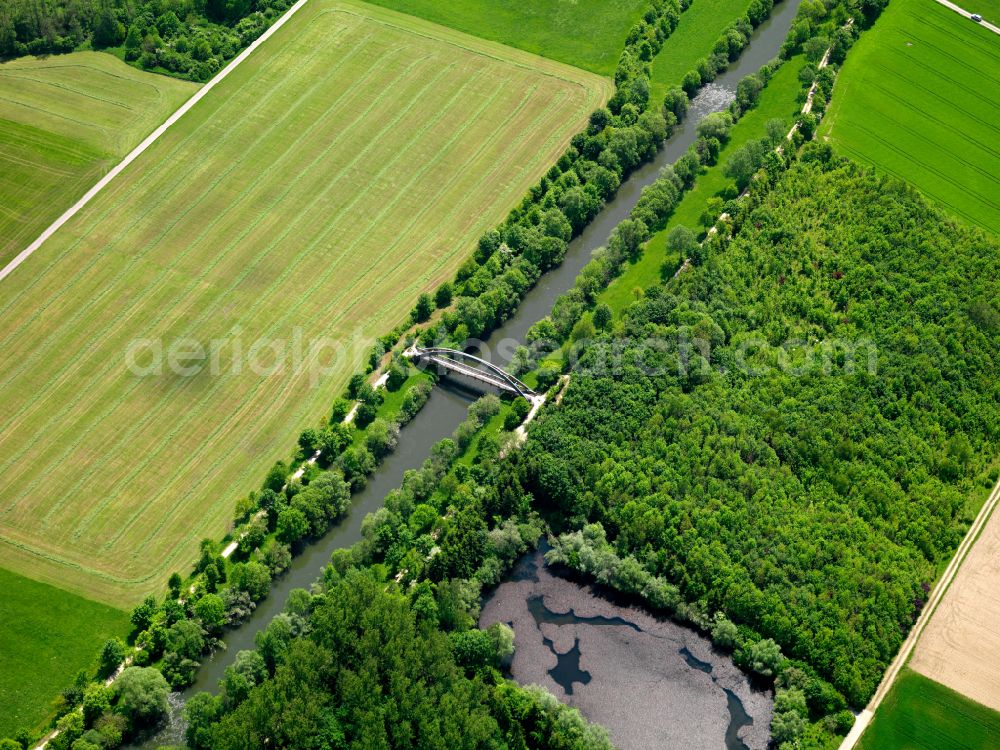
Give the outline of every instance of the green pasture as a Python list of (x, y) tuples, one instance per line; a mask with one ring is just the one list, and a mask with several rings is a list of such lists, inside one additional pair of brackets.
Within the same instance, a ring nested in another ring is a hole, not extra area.
[(852, 50), (837, 81), (829, 111), (819, 133), (844, 154), (906, 180), (955, 215), (992, 232), (1000, 232), (1000, 74), (1000, 37), (931, 0), (893, 0), (872, 29), (866, 32)]
[(0, 569), (0, 590), (2, 597), (0, 608), (0, 707), (0, 738), (11, 736), (20, 729), (36, 730), (50, 716), (52, 703), (61, 690), (72, 685), (77, 672), (83, 669), (91, 672), (97, 668), (97, 657), (103, 642), (114, 635), (125, 636), (129, 629), (129, 615), (120, 610), (87, 600), (57, 588)]
[(859, 743), (860, 750), (993, 750), (1000, 746), (1000, 714), (973, 701), (912, 670), (905, 669), (900, 675), (878, 710)]
[(646, 0), (502, 0), (455, 0), (448, 2), (437, 0), (369, 0), (374, 4), (393, 9), (477, 36), (521, 49), (609, 77), (614, 74), (628, 31), (648, 7)]
[(655, 101), (661, 101), (667, 89), (680, 84), (685, 74), (694, 68), (700, 59), (709, 56), (715, 43), (729, 24), (746, 13), (750, 0), (695, 0), (682, 15), (674, 32), (666, 41), (653, 61), (651, 81), (651, 98)]

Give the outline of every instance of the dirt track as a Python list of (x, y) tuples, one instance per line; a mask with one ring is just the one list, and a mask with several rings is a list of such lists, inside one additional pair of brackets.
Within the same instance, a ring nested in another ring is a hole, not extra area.
[[(992, 586), (993, 600), (1000, 591), (1000, 578), (989, 570), (991, 558), (996, 559), (1000, 545), (1000, 516), (993, 513), (1000, 501), (1000, 481), (990, 494), (934, 589), (928, 602), (890, 666), (871, 701), (858, 716), (854, 727), (841, 744), (838, 750), (851, 750), (861, 737), (902, 668), (907, 664), (920, 640), (919, 652), (933, 653), (942, 641), (949, 643), (955, 654), (996, 654), (1000, 646), (1000, 628), (994, 627), (992, 631), (994, 640), (986, 644), (973, 640), (974, 632), (967, 623), (964, 629), (939, 623), (931, 627), (931, 623), (939, 618), (944, 622), (954, 623), (959, 615), (949, 616), (946, 611), (953, 607), (967, 607), (970, 601), (974, 602), (983, 586)], [(909, 666), (987, 705), (997, 706), (973, 695), (971, 673), (961, 672), (962, 688), (945, 681), (944, 674), (925, 662), (925, 667), (918, 666), (918, 657)], [(958, 663), (947, 664), (952, 657), (942, 652), (935, 664), (944, 664), (952, 679), (959, 679)], [(994, 601), (980, 609), (991, 612), (995, 621), (1000, 613), (1000, 606)], [(1000, 697), (1000, 684), (994, 680), (993, 701)], [(995, 664), (994, 656), (984, 660), (988, 664)], [(929, 635), (926, 646), (923, 638), (925, 632)], [(971, 585), (962, 581), (974, 581)], [(969, 593), (959, 593), (964, 589)]]
[[(1000, 712), (1000, 671), (997, 666), (1000, 649), (1000, 514), (994, 512), (938, 606), (917, 645), (910, 666), (914, 669), (980, 703)], [(995, 489), (990, 499), (995, 501), (998, 493)]]

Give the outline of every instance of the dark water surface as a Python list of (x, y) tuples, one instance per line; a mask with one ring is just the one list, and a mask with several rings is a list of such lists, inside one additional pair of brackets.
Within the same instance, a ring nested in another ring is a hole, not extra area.
[[(269, 597), (261, 603), (248, 621), (225, 635), (226, 648), (205, 661), (193, 686), (171, 698), (172, 714), (170, 727), (151, 740), (133, 747), (143, 750), (153, 750), (161, 744), (182, 744), (183, 726), (178, 714), (184, 700), (199, 691), (216, 692), (226, 667), (234, 661), (237, 651), (254, 648), (254, 638), (282, 608), (291, 588), (308, 588), (319, 576), (334, 550), (350, 546), (361, 539), (361, 523), (365, 515), (381, 507), (385, 494), (401, 485), (404, 472), (422, 465), (434, 443), (449, 435), (466, 416), (467, 407), (479, 394), (444, 379), (435, 389), (432, 397), (411, 423), (402, 429), (398, 447), (373, 474), (366, 488), (354, 496), (349, 514), (327, 534), (295, 557), (287, 574), (274, 581)], [(769, 20), (760, 25), (738, 61), (693, 99), (687, 116), (652, 162), (634, 172), (586, 229), (570, 243), (563, 264), (543, 275), (534, 288), (529, 291), (513, 316), (484, 342), (482, 353), (498, 365), (508, 364), (518, 343), (522, 342), (529, 327), (549, 313), (555, 298), (572, 287), (580, 270), (591, 258), (594, 251), (605, 244), (614, 227), (629, 215), (644, 187), (654, 182), (663, 166), (674, 163), (696, 139), (696, 123), (708, 113), (725, 109), (734, 98), (737, 82), (776, 56), (796, 14), (799, 0), (786, 0), (775, 7)]]
[(485, 601), (479, 625), (484, 628), (498, 621), (510, 625), (515, 631), (515, 651), (509, 674), (521, 684), (539, 684), (607, 729), (614, 744), (622, 750), (766, 750), (773, 702), (769, 691), (756, 690), (727, 656), (714, 650), (709, 640), (693, 630), (654, 616), (640, 607), (611, 598), (595, 588), (559, 575), (545, 565), (542, 549), (524, 556), (513, 572)]

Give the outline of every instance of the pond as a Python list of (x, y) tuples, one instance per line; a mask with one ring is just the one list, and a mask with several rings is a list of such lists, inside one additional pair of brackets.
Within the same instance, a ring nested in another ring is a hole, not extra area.
[(540, 685), (608, 730), (612, 742), (622, 750), (766, 750), (773, 704), (771, 693), (754, 687), (728, 656), (713, 649), (710, 640), (689, 628), (655, 616), (640, 607), (616, 601), (598, 589), (563, 576), (545, 564), (544, 547), (523, 557), (510, 575), (485, 602), (480, 619), (481, 628), (500, 621), (513, 627), (515, 634), (515, 654), (508, 670), (518, 683)]

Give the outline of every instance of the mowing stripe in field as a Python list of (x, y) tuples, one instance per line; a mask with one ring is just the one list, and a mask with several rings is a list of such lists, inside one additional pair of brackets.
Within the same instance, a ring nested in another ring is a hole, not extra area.
[[(198, 538), (221, 534), (235, 499), (253, 486), (273, 460), (288, 451), (300, 429), (318, 419), (375, 337), (402, 319), (416, 295), (452, 275), (484, 229), (496, 223), (550, 164), (611, 90), (610, 81), (378, 8), (336, 0), (314, 0), (290, 22), (272, 56), (267, 46), (182, 119), (18, 270), (18, 289), (0, 283), (0, 340), (10, 355), (0, 366), (0, 561), (105, 601), (126, 605), (163, 582), (162, 577), (194, 556)], [(270, 378), (224, 368), (218, 376), (135, 378), (125, 368), (125, 353), (132, 339), (211, 342), (240, 334), (247, 350), (256, 339), (290, 342), (297, 328), (307, 339), (303, 357)], [(348, 348), (314, 384), (314, 369), (330, 352), (308, 349), (308, 338), (317, 334)]]
[(43, 243), (72, 218), (85, 206), (107, 185), (122, 172), (140, 155), (160, 138), (162, 134), (185, 114), (213, 88), (224, 79), (258, 47), (283, 26), (308, 0), (299, 0), (290, 8), (269, 28), (208, 83), (200, 89), (132, 151), (70, 208), (65, 212), (33, 242), (0, 270), (0, 282), (8, 276), (40, 247)]
[(1000, 42), (1000, 38), (932, 0), (893, 0), (872, 29), (861, 37), (845, 64), (819, 134), (845, 153), (907, 181), (960, 218), (994, 232), (1000, 232)]
[[(138, 302), (148, 294), (149, 290), (161, 288), (162, 284), (148, 284), (127, 312), (110, 319), (106, 327), (92, 336), (81, 349), (74, 350), (60, 347), (67, 355), (65, 367), (59, 372), (49, 375), (49, 383), (55, 380), (61, 384), (70, 376), (76, 374), (79, 368), (73, 369), (74, 365), (82, 365), (81, 353), (85, 353), (110, 334), (120, 330), (132, 321), (132, 314), (139, 306)], [(81, 320), (88, 308), (79, 308), (75, 316), (68, 321), (68, 325), (56, 331), (41, 343), (35, 342), (34, 355), (28, 355), (23, 361), (0, 385), (0, 390), (41, 358), (42, 354), (50, 344), (60, 344), (55, 339), (56, 333), (64, 332)], [(142, 259), (155, 241), (162, 240), (168, 230), (174, 228), (188, 214), (186, 210), (178, 213), (176, 219), (152, 241), (144, 246), (142, 251), (133, 254), (125, 268), (105, 288), (110, 290)], [(173, 258), (166, 270), (172, 270), (176, 264), (183, 260), (196, 245), (225, 215), (220, 211), (205, 225), (185, 252)], [(30, 414), (29, 407), (44, 407), (43, 393), (39, 392), (30, 401), (26, 401), (12, 419), (8, 427), (15, 427), (21, 419)], [(192, 291), (216, 264), (222, 260), (225, 255), (219, 255), (211, 266), (203, 267), (200, 274), (188, 288), (188, 292)], [(239, 165), (234, 159), (227, 170), (223, 171), (211, 185), (209, 189), (216, 187)], [(266, 177), (266, 172), (261, 172), (244, 190), (241, 198), (247, 194)], [(65, 415), (53, 415), (39, 434), (40, 439), (54, 421)], [(262, 131), (257, 140), (250, 144), (250, 148), (256, 147), (266, 135), (274, 135), (271, 131)], [(1, 473), (19, 456), (13, 456), (0, 467)], [(168, 307), (163, 307), (162, 316), (153, 323), (158, 324), (172, 309)], [(256, 227), (255, 223), (249, 225), (244, 236)], [(24, 447), (23, 451), (34, 449), (34, 443)], [(342, 100), (338, 98), (330, 107), (336, 106)], [(368, 76), (363, 76), (358, 83), (364, 83)], [(282, 125), (286, 118), (282, 118), (276, 125)], [(255, 222), (263, 218), (264, 214), (259, 214)], [(197, 201), (192, 201), (189, 208), (197, 205)], [(103, 293), (99, 293), (95, 300), (102, 298)], [(91, 383), (101, 375), (96, 374)], [(107, 249), (116, 246), (112, 242)], [(235, 241), (226, 248), (235, 246)], [(285, 157), (287, 151), (278, 157)], [(199, 200), (204, 199), (204, 193)], [(292, 144), (288, 144), (291, 151)], [(161, 276), (158, 281), (164, 280)]]
[(80, 52), (54, 58), (24, 57), (0, 65), (0, 267), (6, 264), (119, 159), (198, 88), (195, 84), (137, 70), (106, 53)]
[[(64, 452), (52, 460), (42, 469), (43, 473), (65, 460), (69, 453), (94, 430), (98, 429), (113, 412), (124, 404), (128, 395), (143, 383), (139, 378), (133, 378), (128, 391), (101, 413), (96, 415), (88, 415), (84, 421), (87, 426), (86, 430), (74, 443), (67, 445)], [(146, 410), (144, 416), (116, 438), (115, 442), (108, 448), (113, 452), (119, 451), (124, 442), (131, 439), (137, 431), (143, 429), (163, 405), (166, 396)], [(74, 539), (85, 531), (89, 520), (94, 514), (104, 510), (114, 497), (118, 486), (112, 486), (103, 502), (92, 507), (74, 534)], [(429, 90), (445, 72), (449, 72), (449, 68), (437, 69), (436, 74), (428, 79), (413, 79), (420, 83), (420, 89), (415, 92), (403, 92), (407, 96), (414, 94), (418, 97)], [(241, 273), (223, 294), (223, 298), (234, 290), (251, 272), (255, 266), (253, 262), (245, 264)], [(210, 309), (202, 312), (177, 338), (185, 338), (193, 333), (193, 329), (204, 322), (210, 313)], [(379, 138), (402, 118), (405, 112), (397, 114), (396, 118), (383, 126), (370, 143), (376, 144)], [(51, 516), (59, 513), (63, 507), (57, 503), (43, 519), (42, 525), (44, 530)], [(99, 380), (102, 375), (107, 376), (116, 363), (109, 356), (107, 369), (97, 375), (93, 381)], [(366, 153), (366, 148), (354, 154), (348, 167), (357, 164)], [(14, 497), (11, 507), (16, 506), (23, 497), (24, 493)], [(215, 263), (220, 262), (226, 255), (225, 250), (215, 258)], [(235, 247), (240, 239), (244, 239), (247, 233), (232, 243), (229, 247)], [(42, 428), (41, 434), (45, 434), (52, 421)], [(407, 72), (416, 66), (418, 62), (411, 62)], [(177, 311), (177, 305), (166, 309), (173, 312)], [(24, 451), (13, 458), (14, 462), (23, 455)], [(76, 484), (68, 491), (72, 494), (77, 488)], [(266, 336), (273, 333), (273, 329), (262, 334)], [(193, 410), (188, 412), (187, 417), (198, 412)], [(387, 162), (382, 171), (390, 166), (391, 162)], [(144, 460), (148, 461), (151, 456), (147, 453)], [(382, 96), (388, 97), (385, 89)], [(263, 214), (258, 214), (258, 219), (263, 218)], [(184, 427), (182, 423), (175, 431)], [(278, 239), (284, 239), (287, 233)], [(292, 227), (292, 221), (287, 226)], [(345, 128), (342, 133), (349, 131)]]
[[(188, 207), (170, 217), (170, 221), (157, 227), (159, 234), (147, 242), (140, 253), (133, 254), (132, 263), (136, 262), (150, 247), (152, 243), (160, 240), (206, 197), (210, 191), (224, 181), (242, 163), (236, 158), (231, 159), (224, 170), (219, 172), (212, 182), (205, 183), (202, 172), (186, 171), (175, 167), (172, 171), (167, 166), (176, 154), (172, 153), (165, 161), (162, 173), (177, 175), (178, 179), (168, 187), (157, 185), (155, 189), (160, 189), (165, 192), (183, 191), (187, 193), (200, 184), (205, 185), (198, 195), (192, 195)], [(96, 266), (101, 255), (94, 255), (88, 266), (64, 281), (63, 286), (56, 292), (50, 293), (45, 303), (37, 307), (29, 322), (35, 321), (57, 301), (72, 297), (73, 288), (86, 278), (85, 273)], [(261, 131), (254, 140), (244, 145), (244, 152), (256, 148), (266, 136), (274, 134), (270, 131)], [(87, 234), (81, 234), (68, 250), (59, 256), (59, 260), (63, 260), (85, 240)], [(17, 375), (33, 362), (29, 359), (22, 363), (21, 367), (10, 373), (0, 385), (1, 389), (10, 378)], [(17, 339), (17, 333), (23, 333), (23, 328), (12, 332), (1, 344), (8, 349)], [(124, 199), (120, 199), (112, 204), (112, 209), (100, 218), (105, 218), (123, 207)], [(300, 96), (297, 106), (317, 87), (323, 83), (324, 79), (318, 78), (313, 87)], [(296, 107), (290, 107), (277, 124), (285, 122), (290, 114), (294, 113)], [(220, 213), (212, 218), (212, 223), (203, 232), (223, 218)], [(22, 291), (13, 298), (13, 302), (21, 301), (24, 295)], [(133, 228), (143, 219), (141, 214), (128, 228)], [(262, 97), (258, 102), (262, 105), (269, 103), (269, 97)], [(37, 352), (39, 342), (33, 342), (30, 351)], [(113, 281), (118, 281), (128, 269), (123, 269)], [(52, 338), (47, 338), (41, 345), (48, 345)], [(245, 192), (258, 183), (254, 182), (248, 185)], [(95, 288), (95, 294), (105, 293), (99, 288)], [(264, 172), (257, 176), (258, 181), (264, 177)], [(119, 241), (125, 235), (119, 235), (114, 240)], [(106, 251), (118, 245), (108, 245)], [(84, 311), (78, 310), (76, 314), (81, 316)], [(33, 289), (37, 295), (42, 290)], [(181, 258), (173, 258), (175, 263)], [(365, 83), (363, 78), (359, 83)]]

